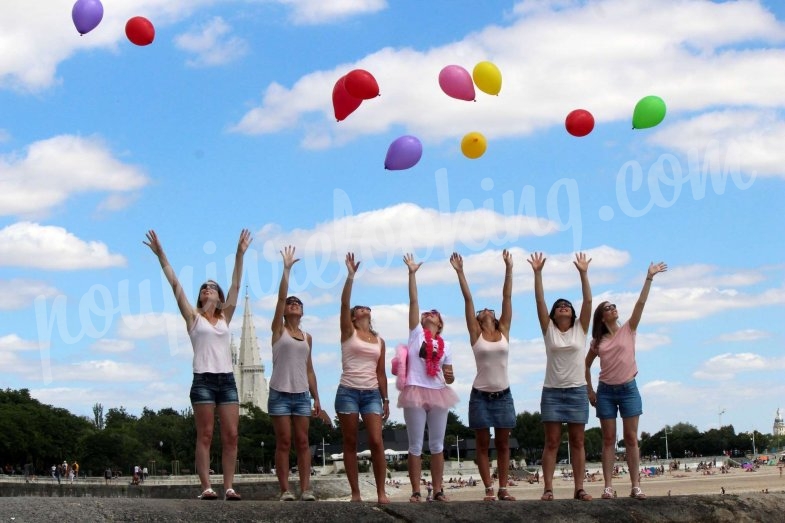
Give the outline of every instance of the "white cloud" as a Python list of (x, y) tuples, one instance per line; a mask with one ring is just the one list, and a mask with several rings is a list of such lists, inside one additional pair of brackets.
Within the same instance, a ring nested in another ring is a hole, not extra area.
[(11, 280), (0, 280), (0, 310), (14, 310), (23, 309), (31, 305), (35, 299), (40, 296), (47, 298), (58, 295), (57, 289), (41, 281), (18, 279)]
[(38, 342), (25, 340), (14, 334), (8, 334), (10, 335), (0, 336), (0, 352), (15, 351), (19, 351), (38, 350), (39, 346)]
[(768, 332), (755, 329), (746, 329), (722, 334), (712, 339), (709, 343), (718, 342), (747, 342), (770, 338), (772, 335)]
[(643, 333), (639, 332), (636, 336), (636, 350), (640, 352), (648, 351), (660, 347), (668, 346), (672, 344), (672, 340), (668, 335), (657, 333)]
[(0, 266), (14, 266), (52, 270), (76, 270), (125, 266), (126, 262), (123, 256), (110, 253), (106, 245), (96, 241), (85, 242), (61, 227), (45, 226), (28, 222), (19, 222), (0, 229)]
[(359, 15), (375, 13), (387, 8), (387, 0), (333, 0), (329, 1), (317, 0), (274, 0), (277, 2), (292, 9), (291, 18), (294, 23), (306, 25), (312, 25), (335, 22)]
[(161, 376), (155, 366), (106, 360), (89, 360), (75, 363), (53, 366), (53, 374), (58, 381), (64, 380), (68, 381), (103, 382), (142, 382), (157, 379)]
[(135, 347), (134, 342), (130, 340), (103, 338), (96, 341), (90, 348), (92, 351), (108, 353), (121, 353), (133, 351)]
[(700, 366), (692, 375), (698, 379), (712, 379), (729, 380), (734, 378), (736, 374), (751, 371), (776, 371), (785, 370), (785, 357), (775, 358), (769, 358), (753, 353), (724, 353), (711, 358)]
[(31, 144), (24, 156), (14, 153), (0, 157), (0, 216), (25, 215), (30, 216), (43, 215), (80, 193), (98, 192), (123, 193), (140, 189), (148, 183), (148, 179), (138, 168), (124, 164), (115, 159), (100, 139), (61, 135)]
[[(466, 36), (463, 40), (427, 50), (383, 48), (357, 61), (303, 76), (289, 88), (270, 83), (260, 105), (246, 114), (233, 130), (250, 134), (273, 133), (286, 128), (304, 129), (303, 146), (328, 147), (344, 143), (361, 134), (379, 134), (399, 125), (427, 141), (436, 142), (462, 135), (466, 129), (481, 127), (488, 139), (527, 135), (539, 129), (563, 124), (565, 114), (579, 106), (592, 111), (598, 124), (631, 118), (632, 109), (640, 97), (655, 93), (664, 98), (669, 108), (668, 125), (678, 119), (679, 113), (724, 105), (751, 107), (778, 107), (785, 104), (785, 76), (772, 74), (761, 76), (758, 71), (775, 70), (785, 55), (785, 50), (772, 47), (782, 40), (785, 31), (773, 15), (754, 2), (717, 3), (705, 1), (663, 1), (655, 3), (608, 0), (602, 2), (558, 4), (559, 12), (533, 9), (507, 27), (492, 26)], [(470, 71), (477, 62), (491, 59), (501, 70), (504, 84), (498, 98), (477, 93), (477, 104), (451, 99), (441, 92), (435, 79), (446, 64), (461, 64)], [(353, 68), (368, 69), (379, 83), (382, 97), (368, 101), (339, 125), (335, 125), (329, 96), (337, 79)], [(753, 40), (765, 43), (739, 52), (729, 46)], [(303, 119), (308, 113), (320, 113), (325, 117), (322, 125)]]
[(187, 33), (177, 36), (174, 41), (176, 46), (182, 50), (195, 55), (195, 58), (187, 60), (187, 65), (194, 67), (209, 67), (223, 65), (234, 61), (247, 54), (249, 48), (247, 42), (238, 37), (230, 35), (231, 27), (220, 17), (215, 17), (202, 26)]

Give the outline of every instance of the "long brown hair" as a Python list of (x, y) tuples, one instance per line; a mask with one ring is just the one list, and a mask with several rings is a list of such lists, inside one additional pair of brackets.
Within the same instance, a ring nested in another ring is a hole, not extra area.
[(592, 336), (592, 343), (595, 347), (605, 335), (611, 333), (605, 324), (602, 319), (604, 311), (604, 307), (610, 302), (604, 301), (596, 307), (593, 315)]
[(217, 288), (217, 292), (219, 296), (219, 304), (216, 306), (215, 317), (223, 318), (223, 307), (225, 303), (225, 296), (219, 284), (213, 280), (208, 280), (200, 286), (197, 300), (196, 305), (197, 310), (201, 312), (203, 305), (201, 298), (201, 291), (207, 283), (214, 284)]

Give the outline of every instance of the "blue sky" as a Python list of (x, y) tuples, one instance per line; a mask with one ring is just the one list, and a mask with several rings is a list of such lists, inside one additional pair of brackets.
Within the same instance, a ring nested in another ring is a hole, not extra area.
[[(401, 255), (410, 251), (426, 262), (418, 273), (421, 306), (445, 312), (445, 336), (454, 346), (458, 413), (464, 421), (474, 370), (457, 279), (447, 259), (453, 250), (462, 254), (477, 307), (500, 308), (504, 248), (514, 253), (513, 319), (510, 375), (517, 411), (538, 410), (546, 357), (535, 315), (529, 253), (543, 250), (546, 299), (580, 299), (579, 279), (571, 260), (577, 250), (588, 252), (595, 306), (605, 299), (618, 303), (623, 319), (629, 315), (650, 262), (665, 260), (671, 269), (656, 278), (638, 334), (638, 382), (644, 397), (643, 431), (656, 432), (666, 424), (689, 422), (704, 430), (731, 423), (739, 431), (771, 432), (774, 414), (785, 396), (785, 329), (779, 315), (785, 300), (782, 198), (785, 194), (785, 8), (777, 1), (514, 1), (464, 2), (266, 0), (104, 0), (105, 17), (94, 31), (79, 37), (71, 22), (71, 1), (49, 0), (0, 7), (0, 365), (5, 371), (1, 387), (28, 388), (37, 399), (89, 417), (94, 402), (139, 413), (142, 408), (187, 407), (192, 353), (171, 293), (151, 252), (142, 243), (146, 229), (154, 228), (193, 300), (201, 281), (213, 276), (226, 287), (240, 229), (254, 231), (245, 277), (267, 375), (271, 372), (269, 325), (284, 245), (295, 244), (302, 259), (294, 268), (292, 290), (306, 302), (304, 326), (311, 333), (322, 402), (330, 414), (340, 370), (338, 299), (345, 275), (344, 254), (351, 249), (362, 262), (352, 302), (372, 306), (375, 326), (391, 348), (407, 338), (406, 272)], [(498, 97), (478, 91), (475, 103), (452, 99), (439, 90), (438, 73), (452, 63), (470, 70), (485, 59), (498, 65), (504, 81)], [(356, 67), (373, 73), (382, 96), (365, 102), (343, 122), (335, 122), (331, 100), (334, 81)], [(422, 141), (423, 157), (411, 170), (385, 171), (383, 165), (389, 143), (407, 133)], [(665, 120), (653, 129), (631, 130), (634, 103), (646, 95), (659, 95), (669, 107)], [(125, 21), (143, 15), (156, 25), (155, 41), (145, 48), (132, 45), (124, 35)], [(564, 130), (565, 115), (577, 107), (591, 111), (597, 124), (590, 135), (576, 139)], [(489, 145), (483, 157), (471, 161), (460, 153), (460, 139), (472, 130), (483, 133)], [(241, 315), (231, 325), (239, 333)]]

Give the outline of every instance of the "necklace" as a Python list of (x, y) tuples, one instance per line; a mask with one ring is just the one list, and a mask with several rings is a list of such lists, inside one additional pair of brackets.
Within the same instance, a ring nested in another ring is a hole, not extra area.
[(439, 363), (444, 355), (444, 349), (445, 345), (443, 339), (438, 333), (435, 337), (436, 347), (433, 346), (434, 337), (429, 329), (424, 329), (424, 337), (426, 345), (426, 370), (428, 375), (433, 377), (437, 375), (439, 371)]
[(357, 330), (356, 331), (361, 339), (362, 340), (369, 343), (372, 343), (373, 338), (373, 334), (369, 332), (369, 333), (366, 334)]

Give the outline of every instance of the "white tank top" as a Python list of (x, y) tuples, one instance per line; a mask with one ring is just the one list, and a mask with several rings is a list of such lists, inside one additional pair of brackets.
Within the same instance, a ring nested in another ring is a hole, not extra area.
[(481, 334), (472, 348), (474, 354), (477, 370), (477, 374), (473, 383), (473, 387), (478, 390), (488, 392), (497, 392), (509, 388), (508, 367), (509, 343), (502, 333), (500, 341), (491, 342), (486, 340)]
[(226, 321), (221, 317), (214, 326), (201, 315), (197, 313), (196, 320), (188, 334), (193, 348), (193, 372), (198, 374), (205, 373), (233, 373), (230, 345), (230, 332)]
[(310, 352), (310, 348), (307, 341), (307, 333), (303, 331), (303, 340), (299, 340), (292, 337), (288, 330), (284, 327), (282, 334), (272, 347), (273, 372), (269, 384), (270, 388), (280, 392), (295, 393), (301, 393), (309, 390), (307, 371), (307, 360)]

